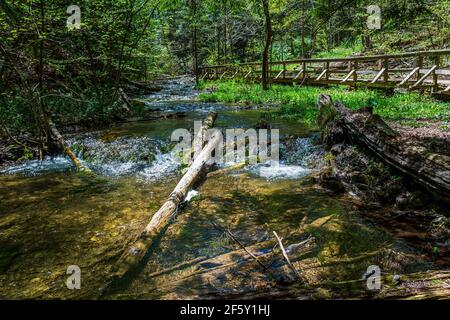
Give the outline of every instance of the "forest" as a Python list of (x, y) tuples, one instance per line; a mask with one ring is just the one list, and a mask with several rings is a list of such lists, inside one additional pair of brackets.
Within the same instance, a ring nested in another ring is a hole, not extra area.
[(106, 299), (111, 300), (302, 299), (323, 300), (346, 299), (450, 299), (450, 0), (34, 0), (0, 0), (0, 299)]

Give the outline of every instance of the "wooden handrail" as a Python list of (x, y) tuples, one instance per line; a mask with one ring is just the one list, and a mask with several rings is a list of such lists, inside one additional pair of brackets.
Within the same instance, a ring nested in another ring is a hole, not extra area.
[[(414, 52), (409, 52), (397, 54), (378, 55), (368, 56), (362, 56), (339, 58), (317, 58), (301, 59), (278, 61), (273, 61), (269, 64), (276, 65), (308, 63), (342, 62), (355, 61), (374, 61), (382, 59), (395, 59), (411, 57), (424, 56), (435, 56), (450, 55), (450, 49), (443, 49), (441, 50), (420, 51)], [(201, 66), (202, 69), (244, 66), (261, 65), (261, 62), (249, 62), (247, 63), (231, 64), (217, 65), (205, 66)]]
[[(450, 68), (447, 63), (442, 64), (442, 56), (450, 56), (450, 49), (439, 50), (423, 51), (394, 54), (340, 58), (322, 58), (302, 59), (270, 62), (270, 81), (274, 83), (314, 85), (326, 85), (343, 84), (355, 87), (359, 85), (383, 88), (405, 87), (410, 90), (429, 90), (433, 93), (449, 94), (448, 87), (450, 83)], [(231, 80), (242, 74), (246, 80), (257, 81), (261, 80), (260, 76), (250, 77), (251, 74), (258, 74), (261, 62), (251, 62), (249, 63), (203, 66), (199, 70), (202, 79), (223, 79), (227, 73), (233, 74)], [(410, 58), (415, 61), (401, 61), (405, 58)], [(295, 68), (287, 68), (288, 65), (295, 65)], [(332, 66), (332, 62), (341, 64)], [(427, 63), (423, 63), (426, 58)]]

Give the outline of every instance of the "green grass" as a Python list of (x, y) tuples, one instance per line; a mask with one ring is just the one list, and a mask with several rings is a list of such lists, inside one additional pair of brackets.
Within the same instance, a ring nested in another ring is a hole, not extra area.
[(313, 58), (343, 58), (362, 52), (364, 48), (360, 40), (359, 42), (351, 43), (347, 43), (342, 45), (338, 47), (333, 48), (329, 51), (325, 51), (317, 53), (313, 55)]
[(387, 96), (378, 91), (366, 89), (361, 89), (350, 91), (345, 87), (330, 87), (326, 88), (318, 87), (273, 85), (269, 91), (262, 90), (261, 85), (232, 81), (227, 82), (209, 82), (200, 84), (199, 89), (208, 89), (212, 91), (200, 94), (200, 100), (207, 102), (216, 102), (239, 103), (258, 105), (266, 105), (275, 104), (280, 106), (276, 116), (295, 118), (308, 123), (314, 123), (317, 116), (316, 102), (320, 93), (328, 94), (336, 101), (340, 101), (347, 107), (354, 110), (371, 105), (376, 113), (386, 119), (393, 120), (408, 119), (413, 120), (417, 119), (450, 120), (450, 103), (439, 102), (427, 96), (414, 93), (399, 93), (391, 96)]

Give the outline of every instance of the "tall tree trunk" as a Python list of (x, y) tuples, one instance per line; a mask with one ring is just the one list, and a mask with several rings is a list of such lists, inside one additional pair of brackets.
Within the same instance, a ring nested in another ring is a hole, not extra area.
[(306, 57), (305, 56), (306, 50), (305, 31), (305, 22), (306, 24), (305, 13), (306, 9), (305, 0), (303, 0), (302, 3), (302, 12), (301, 31), (301, 45), (302, 49), (301, 50), (302, 54), (302, 58)]
[(364, 52), (368, 51), (372, 49), (372, 45), (371, 38), (368, 32), (365, 32), (363, 36), (362, 35), (362, 39), (364, 50)]
[(49, 113), (43, 99), (44, 81), (44, 39), (46, 30), (45, 25), (45, 5), (44, 0), (40, 0), (40, 17), (41, 31), (38, 30), (39, 34), (39, 42), (38, 75), (38, 99), (39, 109), (37, 118), (39, 122), (37, 125), (40, 127), (41, 143), (41, 147), (44, 148), (48, 146), (50, 131), (49, 117)]
[(262, 82), (263, 90), (268, 90), (270, 85), (269, 82), (270, 78), (269, 69), (269, 51), (271, 46), (272, 38), (272, 25), (269, 6), (269, 0), (263, 0), (263, 5), (265, 20), (265, 42), (263, 54), (262, 71)]
[(128, 42), (130, 33), (132, 28), (134, 17), (135, 0), (131, 0), (129, 4), (125, 25), (125, 30), (123, 36), (122, 42), (121, 43), (121, 47), (119, 55), (118, 68), (116, 77), (115, 82), (115, 88), (116, 90), (121, 86), (122, 76), (124, 64), (125, 47)]
[(192, 34), (191, 45), (192, 51), (193, 67), (193, 71), (195, 75), (196, 82), (197, 84), (199, 80), (198, 67), (198, 44), (197, 33), (198, 35), (197, 23), (196, 18), (197, 20), (197, 0), (191, 0), (191, 14)]

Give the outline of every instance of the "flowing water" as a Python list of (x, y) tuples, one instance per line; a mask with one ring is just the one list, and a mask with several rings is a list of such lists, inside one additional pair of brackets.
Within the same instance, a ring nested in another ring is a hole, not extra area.
[[(111, 276), (111, 268), (136, 234), (142, 230), (170, 193), (181, 176), (181, 169), (170, 153), (170, 134), (177, 128), (192, 129), (194, 120), (202, 120), (211, 109), (219, 112), (216, 126), (222, 128), (252, 128), (271, 110), (241, 109), (232, 106), (191, 101), (197, 95), (190, 83), (173, 81), (166, 84), (162, 92), (147, 97), (146, 107), (157, 113), (183, 112), (183, 117), (124, 123), (104, 131), (70, 135), (67, 140), (85, 164), (94, 170), (96, 176), (76, 174), (71, 168), (70, 162), (62, 156), (29, 162), (0, 170), (0, 298), (112, 298), (172, 299), (208, 297), (212, 295), (263, 291), (280, 285), (275, 276), (258, 270), (258, 264), (250, 264), (250, 270), (228, 269), (212, 277), (196, 275), (196, 268), (214, 269), (217, 265), (200, 262), (240, 249), (220, 228), (231, 230), (236, 238), (246, 246), (274, 241), (272, 231), (276, 231), (287, 245), (297, 243), (311, 236), (315, 237), (315, 246), (298, 262), (314, 291), (324, 296), (358, 296), (362, 287), (360, 277), (371, 264), (385, 264), (385, 258), (391, 248), (413, 257), (410, 268), (428, 263), (424, 260), (417, 261), (417, 255), (403, 242), (361, 219), (355, 207), (330, 196), (310, 181), (309, 176), (320, 164), (324, 152), (314, 142), (314, 135), (302, 123), (276, 118), (270, 121), (272, 127), (280, 129), (282, 140), (280, 167), (257, 165), (220, 171), (209, 176), (203, 184), (196, 187), (193, 198), (166, 231), (157, 250), (143, 263), (139, 271), (124, 285), (113, 290), (104, 290)], [(70, 290), (66, 287), (67, 269), (71, 264), (81, 268), (81, 290)], [(353, 283), (337, 290), (334, 283)]]

